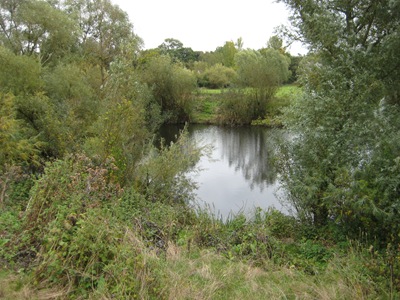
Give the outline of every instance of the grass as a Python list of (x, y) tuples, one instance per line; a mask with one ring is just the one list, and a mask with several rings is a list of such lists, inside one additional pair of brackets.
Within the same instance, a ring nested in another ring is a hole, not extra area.
[(35, 300), (54, 299), (58, 299), (62, 298), (66, 296), (66, 291), (62, 289), (58, 289), (54, 288), (53, 289), (45, 288), (39, 289), (33, 285), (30, 281), (29, 275), (20, 272), (18, 273), (9, 271), (4, 269), (0, 269), (0, 299), (5, 300)]
[(195, 96), (194, 111), (191, 122), (199, 124), (212, 124), (216, 123), (217, 112), (219, 103), (219, 96), (222, 92), (222, 90), (199, 89), (197, 95)]
[(223, 89), (214, 89), (202, 88), (198, 88), (196, 92), (201, 95), (213, 95), (220, 94), (225, 90)]
[[(348, 255), (342, 256), (338, 255), (329, 261), (325, 270), (316, 275), (309, 275), (291, 265), (279, 266), (268, 260), (262, 268), (238, 259), (229, 259), (211, 249), (196, 248), (189, 250), (184, 246), (178, 246), (173, 243), (169, 243), (164, 255), (157, 258), (153, 255), (153, 275), (149, 274), (147, 276), (157, 277), (162, 288), (158, 292), (158, 299), (250, 299), (320, 299), (324, 300), (343, 299), (390, 299), (389, 292), (378, 286), (370, 276), (357, 271), (362, 262), (358, 253), (350, 251)], [(38, 289), (27, 281), (27, 276), (18, 275), (2, 272), (0, 276), (0, 299), (20, 300), (25, 299), (63, 299), (68, 297), (66, 290), (44, 289)], [(102, 295), (97, 292), (88, 299), (108, 299), (106, 295)], [(147, 283), (143, 281), (144, 289)], [(150, 255), (150, 251), (146, 255)]]
[[(195, 94), (194, 112), (193, 113), (191, 122), (199, 124), (216, 124), (218, 121), (218, 108), (220, 101), (220, 96), (224, 91), (224, 89), (213, 89), (199, 88)], [(267, 109), (267, 114), (264, 119), (256, 120), (252, 122), (253, 125), (276, 126), (280, 126), (280, 122), (275, 118), (281, 114), (282, 108), (287, 106), (290, 104), (290, 100), (301, 92), (301, 88), (295, 85), (284, 85), (279, 88), (274, 98), (270, 100)]]
[(371, 278), (357, 271), (355, 267), (358, 256), (336, 257), (330, 261), (326, 269), (317, 275), (312, 276), (301, 271), (292, 266), (279, 266), (268, 260), (262, 269), (239, 259), (229, 259), (209, 249), (196, 249), (189, 252), (184, 248), (170, 244), (167, 250), (166, 259), (163, 265), (164, 276), (162, 284), (165, 288), (162, 293), (161, 297), (167, 299), (250, 299), (337, 299), (366, 299), (389, 298), (388, 294), (385, 290), (378, 288)]
[[(138, 193), (135, 189), (123, 191), (112, 181), (107, 181), (105, 175), (113, 166), (93, 167), (92, 161), (82, 156), (49, 164), (42, 178), (36, 182), (26, 203), (27, 207), (21, 220), (20, 213), (7, 213), (6, 208), (0, 210), (0, 299), (244, 299), (398, 299), (400, 288), (400, 258), (390, 256), (391, 248), (373, 249), (373, 240), (354, 242), (347, 240), (335, 222), (322, 228), (316, 228), (275, 210), (255, 210), (252, 218), (241, 214), (233, 216), (225, 222), (201, 209), (195, 211), (184, 203), (164, 200), (152, 201)], [(177, 163), (175, 157), (165, 156), (167, 160)]]

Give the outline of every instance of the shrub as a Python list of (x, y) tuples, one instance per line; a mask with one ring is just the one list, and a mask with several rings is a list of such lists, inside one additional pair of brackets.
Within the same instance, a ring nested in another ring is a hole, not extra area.
[(221, 102), (218, 113), (219, 123), (223, 124), (234, 125), (239, 125), (250, 124), (254, 120), (265, 116), (266, 112), (268, 99), (266, 98), (260, 98), (255, 95), (244, 90), (230, 90), (221, 95)]
[[(31, 200), (26, 210), (21, 232), (13, 242), (20, 248), (15, 259), (27, 261), (38, 280), (51, 286), (63, 286), (72, 293), (85, 297), (90, 294), (100, 296), (123, 298), (146, 297), (143, 293), (157, 290), (155, 280), (149, 273), (147, 261), (151, 261), (152, 256), (143, 243), (139, 232), (120, 216), (121, 199), (123, 191), (115, 181), (113, 160), (98, 164), (83, 155), (74, 155), (47, 165), (44, 175), (36, 183), (31, 192)], [(133, 216), (136, 211), (131, 210)]]

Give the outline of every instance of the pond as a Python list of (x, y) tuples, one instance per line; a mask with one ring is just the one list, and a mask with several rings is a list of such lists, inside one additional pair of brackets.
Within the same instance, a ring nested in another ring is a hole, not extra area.
[[(193, 175), (194, 180), (198, 183), (199, 187), (196, 193), (198, 205), (208, 208), (216, 217), (226, 220), (229, 216), (242, 212), (246, 214), (253, 212), (256, 207), (266, 209), (273, 207), (287, 214), (288, 209), (280, 203), (277, 196), (279, 185), (277, 179), (277, 173), (273, 163), (276, 144), (280, 138), (284, 136), (284, 131), (282, 130), (251, 126), (241, 127), (224, 127), (209, 125), (190, 125), (188, 129), (190, 137), (194, 139), (199, 146), (210, 145), (211, 149), (210, 156), (203, 156), (197, 164), (200, 171)], [(183, 127), (168, 125), (161, 128), (160, 134), (169, 144)]]

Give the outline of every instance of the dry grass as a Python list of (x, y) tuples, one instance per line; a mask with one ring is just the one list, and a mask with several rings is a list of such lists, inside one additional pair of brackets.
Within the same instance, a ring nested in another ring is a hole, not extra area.
[(383, 295), (376, 292), (371, 282), (354, 271), (346, 268), (346, 263), (339, 260), (334, 260), (323, 273), (314, 276), (306, 274), (292, 267), (277, 266), (272, 263), (263, 269), (238, 261), (229, 260), (211, 251), (205, 250), (198, 250), (194, 254), (171, 244), (167, 251), (167, 259), (165, 267), (166, 274), (165, 278), (163, 296), (168, 299), (319, 299), (323, 300), (346, 299), (376, 299)]
[(64, 299), (68, 292), (64, 289), (51, 289), (45, 288), (41, 289), (35, 288), (27, 281), (27, 277), (25, 277), (4, 273), (0, 275), (0, 300), (41, 300)]
[[(151, 273), (137, 275), (143, 279), (140, 288), (144, 290), (138, 295), (143, 299), (147, 299), (149, 295), (145, 292), (148, 287), (147, 278), (156, 276), (162, 289), (158, 293), (160, 299), (247, 299), (319, 299), (324, 300), (347, 299), (375, 299), (390, 298), (386, 291), (379, 291), (371, 279), (357, 272), (353, 264), (355, 257), (333, 258), (325, 271), (313, 276), (305, 273), (292, 266), (279, 266), (271, 262), (265, 262), (264, 267), (260, 268), (238, 260), (231, 260), (211, 250), (192, 248), (189, 252), (187, 247), (182, 247), (170, 242), (166, 250), (164, 259), (151, 252), (141, 252), (145, 256), (144, 263), (148, 259), (152, 261), (152, 268), (147, 271)], [(32, 288), (23, 278), (8, 275), (0, 277), (0, 300), (41, 299), (65, 299), (68, 294), (67, 290), (45, 289), (39, 290)], [(98, 294), (92, 299), (107, 299), (106, 295)], [(133, 244), (138, 243), (137, 239), (132, 235), (131, 240)]]

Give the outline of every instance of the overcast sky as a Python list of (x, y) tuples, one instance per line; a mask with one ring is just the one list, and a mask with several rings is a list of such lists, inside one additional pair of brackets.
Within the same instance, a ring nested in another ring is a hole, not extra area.
[[(280, 25), (288, 23), (288, 12), (282, 3), (277, 3), (273, 0), (200, 0), (194, 1), (186, 0), (110, 0), (123, 10), (127, 12), (134, 27), (134, 32), (144, 40), (146, 49), (158, 47), (167, 38), (179, 39), (185, 47), (190, 47), (196, 51), (213, 51), (219, 46), (223, 46), (226, 41), (235, 41), (242, 36), (245, 48), (259, 49), (266, 46), (267, 41), (274, 33), (274, 28)], [(289, 50), (293, 55), (306, 53), (305, 49), (299, 45), (293, 45)]]

